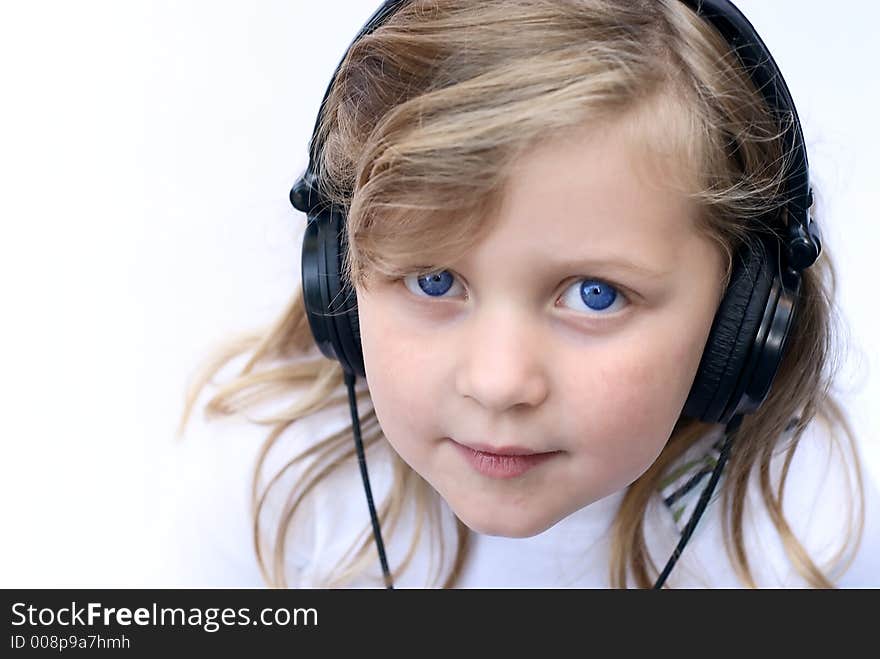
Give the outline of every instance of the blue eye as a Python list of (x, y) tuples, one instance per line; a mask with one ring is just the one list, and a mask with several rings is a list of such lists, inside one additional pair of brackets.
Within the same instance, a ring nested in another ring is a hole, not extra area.
[(444, 296), (450, 289), (454, 282), (454, 276), (446, 269), (415, 278), (419, 290), (414, 290), (410, 283), (413, 279), (413, 275), (407, 276), (403, 278), (404, 283), (411, 292), (418, 296), (423, 297), (425, 296), (437, 298)]
[(620, 300), (626, 299), (612, 284), (594, 279), (580, 279), (564, 293), (561, 299), (574, 308), (584, 309), (582, 305), (586, 305), (589, 310), (603, 312), (607, 310)]

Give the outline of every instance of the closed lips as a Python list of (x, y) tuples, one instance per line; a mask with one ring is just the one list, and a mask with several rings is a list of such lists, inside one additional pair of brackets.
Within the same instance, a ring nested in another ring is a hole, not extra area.
[(470, 443), (456, 442), (467, 448), (469, 448), (475, 451), (492, 455), (506, 455), (510, 456), (523, 455), (536, 455), (548, 453), (553, 453), (558, 451), (543, 452), (541, 451), (535, 451), (530, 449), (512, 445), (498, 447), (494, 447), (487, 445), (474, 442)]

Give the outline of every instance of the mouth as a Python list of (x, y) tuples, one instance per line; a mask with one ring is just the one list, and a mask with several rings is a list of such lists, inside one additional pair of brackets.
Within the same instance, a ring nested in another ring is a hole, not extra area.
[(470, 465), (479, 473), (490, 478), (501, 479), (506, 479), (518, 477), (558, 455), (563, 451), (539, 452), (515, 446), (493, 447), (475, 443), (465, 445), (450, 439), (459, 452)]
[(489, 455), (502, 456), (522, 456), (541, 455), (558, 452), (558, 451), (543, 452), (513, 445), (494, 447), (484, 444), (474, 442), (466, 443), (455, 442), (460, 445), (471, 450)]

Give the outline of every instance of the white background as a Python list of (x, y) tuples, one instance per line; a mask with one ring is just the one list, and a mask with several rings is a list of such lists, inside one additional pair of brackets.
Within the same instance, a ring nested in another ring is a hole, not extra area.
[[(303, 216), (288, 205), (287, 192), (307, 163), (306, 150), (322, 95), (345, 48), (379, 3), (372, 0), (286, 1), (105, 1), (0, 3), (0, 200), (3, 321), (2, 332), (0, 507), (3, 540), (0, 586), (260, 585), (249, 543), (247, 483), (257, 443), (265, 433), (232, 425), (196, 426), (180, 446), (173, 439), (186, 380), (210, 347), (233, 332), (259, 327), (277, 316), (298, 279)], [(878, 100), (876, 37), (880, 8), (864, 0), (842, 12), (819, 0), (738, 1), (771, 49), (789, 84), (803, 123), (814, 176), (825, 206), (821, 220), (826, 242), (840, 266), (840, 308), (851, 330), (849, 360), (838, 389), (847, 402), (875, 479), (880, 472), (880, 426), (875, 272), (880, 233), (876, 213), (878, 132), (875, 128)]]

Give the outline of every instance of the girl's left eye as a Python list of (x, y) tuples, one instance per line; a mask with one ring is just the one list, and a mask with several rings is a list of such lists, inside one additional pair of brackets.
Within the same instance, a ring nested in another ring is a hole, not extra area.
[(563, 293), (559, 300), (571, 303), (576, 310), (580, 311), (586, 306), (589, 311), (599, 312), (599, 315), (606, 316), (625, 307), (628, 301), (625, 295), (615, 286), (602, 280), (591, 278), (586, 278), (578, 280)]
[[(600, 279), (590, 278), (581, 278), (567, 288), (560, 298), (561, 303), (566, 304), (578, 311), (592, 311), (604, 316), (625, 307), (628, 301), (625, 295), (613, 285)], [(462, 289), (461, 284), (456, 281), (454, 275), (447, 270), (443, 270), (419, 277), (411, 275), (402, 278), (405, 286), (417, 297), (443, 298), (455, 285)]]

